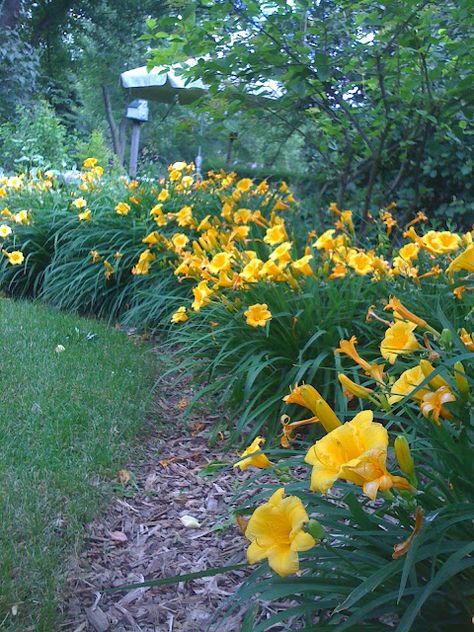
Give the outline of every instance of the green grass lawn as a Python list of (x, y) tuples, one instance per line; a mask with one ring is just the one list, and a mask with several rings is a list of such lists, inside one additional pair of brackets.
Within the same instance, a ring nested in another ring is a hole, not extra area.
[[(98, 322), (53, 311), (43, 305), (0, 299), (0, 572), (0, 625), (1, 630), (53, 632), (57, 616), (57, 601), (62, 575), (75, 546), (80, 542), (84, 526), (97, 513), (118, 470), (125, 465), (128, 449), (147, 412), (154, 378), (153, 357), (145, 345), (135, 343), (124, 334)], [(17, 605), (18, 615), (12, 616), (11, 607)], [(61, 354), (55, 351), (58, 344), (66, 349)]]

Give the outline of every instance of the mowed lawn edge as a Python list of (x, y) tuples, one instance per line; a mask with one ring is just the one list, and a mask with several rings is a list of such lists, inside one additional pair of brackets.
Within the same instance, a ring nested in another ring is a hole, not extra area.
[(0, 512), (2, 523), (0, 534), (0, 620), (4, 630), (34, 630), (40, 632), (51, 632), (58, 620), (58, 602), (65, 570), (71, 555), (81, 542), (85, 526), (103, 507), (116, 479), (118, 470), (125, 465), (136, 436), (150, 410), (155, 371), (155, 360), (150, 347), (102, 323), (53, 310), (42, 304), (0, 298)]

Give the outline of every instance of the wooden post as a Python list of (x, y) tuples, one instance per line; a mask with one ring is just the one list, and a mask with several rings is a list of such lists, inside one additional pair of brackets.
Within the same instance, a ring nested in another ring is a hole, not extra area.
[(134, 119), (132, 122), (131, 145), (130, 150), (129, 173), (130, 177), (134, 178), (137, 174), (137, 167), (139, 147), (140, 133), (140, 122)]

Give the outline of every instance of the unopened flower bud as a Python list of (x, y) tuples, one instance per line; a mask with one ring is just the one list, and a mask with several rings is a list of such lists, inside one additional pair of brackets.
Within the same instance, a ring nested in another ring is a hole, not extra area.
[(441, 345), (444, 349), (449, 349), (452, 345), (452, 333), (450, 329), (444, 328), (441, 333), (439, 340), (439, 341)]
[(324, 538), (326, 534), (325, 530), (318, 520), (314, 519), (310, 519), (306, 526), (306, 530), (315, 540), (320, 541)]
[(466, 395), (469, 393), (469, 385), (468, 381), (465, 376), (465, 372), (464, 367), (462, 363), (458, 361), (453, 365), (454, 371), (454, 377), (457, 387), (461, 394)]
[(411, 454), (410, 448), (407, 440), (405, 435), (398, 435), (395, 440), (394, 445), (396, 457), (401, 470), (406, 474), (410, 476), (414, 473), (414, 463)]
[(370, 399), (372, 394), (373, 394), (373, 390), (365, 387), (353, 381), (344, 374), (339, 372), (338, 378), (345, 391), (353, 395), (362, 399)]
[(310, 385), (305, 384), (300, 387), (301, 395), (306, 405), (320, 421), (324, 428), (328, 433), (341, 425), (341, 422), (332, 409), (327, 403), (316, 389)]

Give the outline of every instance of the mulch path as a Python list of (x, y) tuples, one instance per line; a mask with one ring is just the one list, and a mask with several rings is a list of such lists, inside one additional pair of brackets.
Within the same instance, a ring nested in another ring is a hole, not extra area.
[[(217, 476), (203, 476), (200, 470), (211, 462), (227, 458), (222, 449), (209, 447), (208, 435), (220, 416), (217, 412), (196, 413), (183, 420), (184, 409), (193, 392), (189, 383), (169, 389), (159, 389), (153, 423), (150, 424), (134, 459), (120, 475), (122, 482), (107, 511), (88, 526), (85, 546), (74, 561), (68, 576), (66, 594), (61, 598), (64, 623), (58, 629), (70, 632), (198, 632), (210, 630), (240, 631), (244, 608), (225, 621), (224, 628), (219, 623), (218, 609), (234, 592), (246, 574), (246, 570), (159, 587), (141, 588), (111, 593), (103, 591), (111, 587), (202, 570), (212, 567), (235, 564), (245, 561), (246, 543), (237, 526), (229, 521), (229, 500), (236, 488), (236, 473), (227, 470)], [(197, 529), (184, 526), (180, 519), (184, 514), (194, 517), (201, 524)]]

